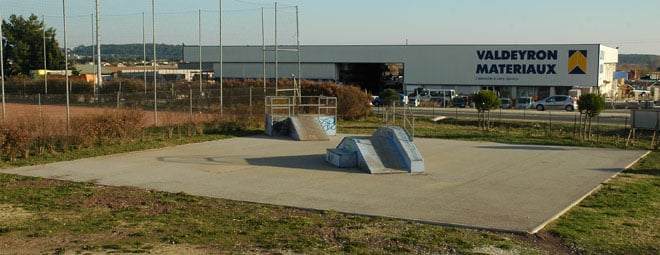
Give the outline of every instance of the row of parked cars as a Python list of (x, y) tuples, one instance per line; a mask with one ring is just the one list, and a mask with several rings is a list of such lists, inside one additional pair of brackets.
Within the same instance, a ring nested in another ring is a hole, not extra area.
[[(533, 97), (519, 97), (515, 102), (509, 98), (500, 98), (501, 104), (501, 108), (506, 109), (516, 108), (521, 109), (535, 109), (539, 111), (550, 110), (559, 110), (574, 111), (577, 107), (577, 100), (571, 96), (565, 95), (555, 95), (536, 101), (535, 101)], [(457, 96), (452, 99), (452, 106), (463, 108), (470, 104), (467, 101), (467, 97), (461, 96)]]
[[(501, 108), (506, 109), (514, 108), (523, 109), (535, 109), (539, 111), (550, 110), (560, 110), (573, 111), (578, 108), (576, 99), (568, 95), (553, 95), (537, 101), (535, 101), (533, 97), (528, 97), (526, 96), (517, 98), (516, 102), (509, 98), (500, 98), (501, 104)], [(463, 108), (470, 106), (473, 107), (468, 96), (456, 96), (452, 98), (450, 102), (438, 102), (439, 105)], [(374, 97), (372, 103), (375, 106), (381, 106), (382, 102), (379, 97)], [(409, 96), (406, 96), (400, 93), (400, 103), (409, 102)], [(418, 102), (414, 102), (414, 106), (418, 105)]]

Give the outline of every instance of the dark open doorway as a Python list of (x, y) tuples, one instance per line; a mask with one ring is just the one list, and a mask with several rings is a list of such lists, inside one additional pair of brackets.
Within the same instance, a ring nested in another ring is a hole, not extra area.
[(403, 76), (403, 63), (342, 63), (337, 65), (338, 72), (338, 82), (349, 85), (357, 85), (371, 93), (376, 94), (385, 89), (391, 88), (402, 92)]

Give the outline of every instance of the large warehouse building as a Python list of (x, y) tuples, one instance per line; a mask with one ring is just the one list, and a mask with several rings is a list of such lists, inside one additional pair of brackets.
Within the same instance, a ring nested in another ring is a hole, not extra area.
[[(505, 97), (534, 96), (543, 97), (556, 94), (567, 94), (570, 89), (580, 88), (598, 92), (613, 97), (617, 90), (613, 77), (618, 59), (618, 50), (598, 44), (522, 44), (520, 45), (333, 45), (301, 46), (300, 51), (277, 51), (277, 68), (275, 68), (276, 57), (272, 47), (264, 51), (262, 46), (223, 46), (223, 60), (222, 69), (224, 78), (262, 78), (264, 74), (264, 61), (266, 77), (270, 79), (275, 77), (289, 78), (293, 75), (304, 79), (329, 80), (346, 83), (358, 82), (362, 86), (376, 93), (383, 88), (381, 84), (374, 84), (383, 80), (388, 66), (403, 66), (402, 89), (406, 94), (419, 87), (432, 88), (454, 89), (460, 94), (468, 94), (483, 89), (493, 89)], [(219, 77), (219, 47), (204, 46), (201, 50), (196, 46), (186, 46), (184, 50), (184, 68), (198, 68), (201, 55), (203, 71), (213, 71)]]

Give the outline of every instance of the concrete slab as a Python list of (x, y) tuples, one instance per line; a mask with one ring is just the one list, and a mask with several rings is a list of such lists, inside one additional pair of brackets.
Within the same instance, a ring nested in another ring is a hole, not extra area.
[(265, 135), (224, 140), (159, 149), (4, 170), (1, 172), (77, 181), (95, 181), (103, 185), (127, 186), (254, 202), (409, 219), (433, 223), (520, 232), (535, 232), (590, 193), (598, 186), (643, 156), (648, 151), (638, 151), (550, 146), (522, 145), (430, 139), (415, 139), (415, 143), (425, 160), (426, 170), (424, 174), (369, 175), (358, 169), (336, 168), (325, 161), (325, 150), (337, 145), (345, 135), (331, 136), (329, 141), (300, 142), (269, 137)]

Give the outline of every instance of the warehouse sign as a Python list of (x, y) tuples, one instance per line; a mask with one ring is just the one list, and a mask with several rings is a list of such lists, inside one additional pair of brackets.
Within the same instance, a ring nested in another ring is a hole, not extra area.
[[(477, 50), (476, 54), (481, 63), (477, 63), (476, 70), (476, 74), (525, 74), (542, 75), (557, 74), (557, 70), (558, 50)], [(523, 61), (531, 62), (529, 63), (520, 63)]]

